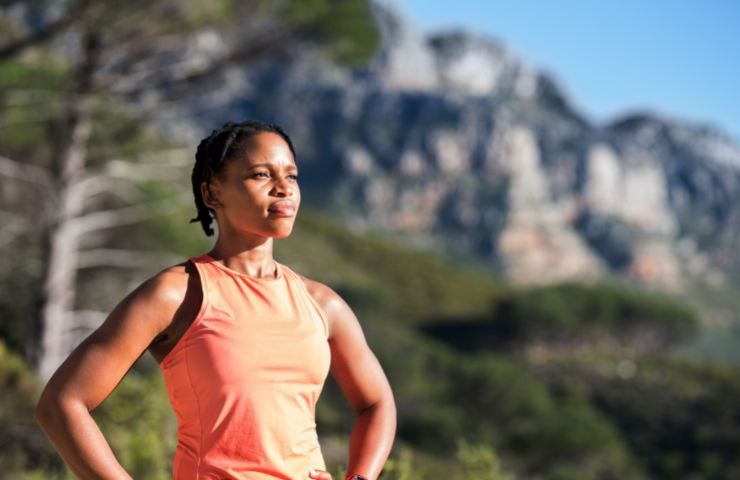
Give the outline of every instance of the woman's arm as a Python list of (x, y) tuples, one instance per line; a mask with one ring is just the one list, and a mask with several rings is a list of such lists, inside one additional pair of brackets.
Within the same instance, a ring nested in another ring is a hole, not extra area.
[(40, 397), (35, 412), (36, 418), (45, 433), (73, 472), (82, 479), (131, 479), (119, 463), (90, 413), (110, 394), (133, 364), (149, 346), (155, 337), (169, 325), (184, 298), (187, 286), (188, 276), (183, 267), (178, 266), (164, 271), (141, 285), (118, 304), (102, 325), (81, 342), (51, 377)]
[(330, 288), (318, 282), (310, 281), (313, 285), (309, 290), (322, 308), (329, 322), (331, 355), (331, 372), (356, 414), (356, 418), (350, 438), (348, 473), (360, 475), (370, 480), (377, 479), (389, 455), (394, 439), (396, 427), (396, 408), (391, 388), (379, 362), (367, 344), (359, 322), (352, 310), (342, 298)]

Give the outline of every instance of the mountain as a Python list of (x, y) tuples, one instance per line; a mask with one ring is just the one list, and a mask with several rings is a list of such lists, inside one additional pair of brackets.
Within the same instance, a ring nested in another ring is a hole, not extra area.
[(351, 69), (332, 64), (317, 53), (305, 51), (279, 57), (245, 71), (238, 68), (224, 74), (218, 84), (208, 83), (194, 99), (178, 107), (182, 119), (191, 121), (191, 143), (224, 121), (254, 116), (280, 123), (295, 137), (306, 200), (355, 228), (379, 230), (413, 245), (476, 260), (497, 269), (516, 282), (537, 283), (573, 279), (588, 280), (612, 275), (679, 292), (696, 283), (724, 286), (740, 269), (737, 251), (740, 222), (740, 145), (718, 129), (640, 111), (605, 125), (596, 125), (576, 110), (553, 77), (521, 61), (505, 44), (495, 39), (459, 30), (424, 34), (392, 10), (376, 4), (376, 13), (383, 40), (382, 50), (367, 68)]

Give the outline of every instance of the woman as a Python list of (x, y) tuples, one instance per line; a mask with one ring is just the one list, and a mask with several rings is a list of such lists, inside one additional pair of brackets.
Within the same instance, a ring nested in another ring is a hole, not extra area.
[(139, 286), (116, 306), (102, 325), (72, 352), (50, 379), (36, 407), (36, 418), (72, 470), (81, 478), (131, 478), (120, 465), (90, 414), (111, 392), (141, 354), (147, 349), (161, 366), (170, 400), (178, 419), (178, 444), (173, 464), (174, 479), (329, 479), (315, 432), (314, 407), (329, 370), (357, 415), (351, 435), (347, 478), (377, 479), (390, 451), (396, 427), (396, 411), (391, 389), (380, 365), (367, 344), (358, 321), (348, 305), (331, 288), (296, 273), (273, 259), (273, 239), (290, 236), (301, 201), (294, 150), (289, 137), (277, 126), (254, 121), (227, 124), (199, 143), (192, 180), (199, 221), (207, 235), (212, 235), (212, 218), (218, 223), (218, 236), (212, 251), (163, 270)]

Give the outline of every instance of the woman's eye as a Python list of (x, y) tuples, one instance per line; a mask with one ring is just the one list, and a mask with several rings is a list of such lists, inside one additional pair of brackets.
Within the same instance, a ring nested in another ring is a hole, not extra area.
[[(271, 175), (267, 172), (257, 172), (253, 174), (254, 177), (265, 176), (263, 177), (268, 177)], [(294, 175), (292, 174), (287, 176), (289, 177), (287, 178), (291, 178), (297, 181), (298, 179), (298, 175)]]

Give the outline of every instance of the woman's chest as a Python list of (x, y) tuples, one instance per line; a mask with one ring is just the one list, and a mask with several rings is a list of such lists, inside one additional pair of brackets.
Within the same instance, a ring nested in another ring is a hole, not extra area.
[(330, 366), (330, 348), (319, 317), (309, 309), (289, 308), (284, 304), (274, 308), (249, 308), (241, 305), (237, 312), (227, 304), (212, 303), (206, 307), (201, 319), (193, 326), (187, 340), (188, 369), (194, 378), (205, 379), (206, 383), (226, 384), (243, 381), (252, 385), (260, 382), (323, 385)]

